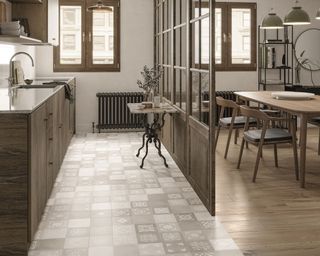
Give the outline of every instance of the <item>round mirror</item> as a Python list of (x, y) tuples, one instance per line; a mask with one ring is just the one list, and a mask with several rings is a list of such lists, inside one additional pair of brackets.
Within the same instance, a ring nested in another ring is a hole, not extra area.
[(313, 28), (305, 31), (300, 34), (297, 39), (295, 45), (295, 55), (297, 60), (302, 67), (308, 70), (315, 71), (316, 71), (320, 70), (320, 46), (319, 48), (320, 40), (320, 29)]

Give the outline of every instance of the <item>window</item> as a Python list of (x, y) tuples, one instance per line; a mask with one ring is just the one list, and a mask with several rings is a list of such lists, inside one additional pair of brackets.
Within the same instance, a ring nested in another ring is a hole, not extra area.
[(87, 7), (96, 4), (97, 0), (88, 0), (84, 1), (78, 0), (60, 0), (60, 42), (59, 47), (55, 47), (54, 52), (54, 71), (92, 72), (120, 71), (120, 0), (107, 0), (103, 3), (110, 7), (106, 10), (87, 11)]
[(220, 2), (216, 4), (216, 17), (215, 15), (216, 25), (215, 37), (216, 43), (215, 51), (216, 65), (216, 70), (221, 71), (252, 71), (256, 70), (256, 4), (252, 3), (224, 3)]

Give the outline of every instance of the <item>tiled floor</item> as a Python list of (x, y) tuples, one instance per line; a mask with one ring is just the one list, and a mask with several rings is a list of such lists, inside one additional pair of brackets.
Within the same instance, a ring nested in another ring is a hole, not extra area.
[(238, 256), (242, 255), (237, 246), (225, 230), (217, 218), (211, 217), (176, 165), (165, 150), (164, 154), (167, 158), (170, 167), (166, 169), (152, 146), (143, 171), (139, 167), (140, 160), (134, 155), (141, 144), (141, 133), (128, 133), (126, 134), (92, 134), (74, 138), (66, 156), (38, 232), (29, 252), (29, 256), (147, 256), (151, 255), (194, 256)]

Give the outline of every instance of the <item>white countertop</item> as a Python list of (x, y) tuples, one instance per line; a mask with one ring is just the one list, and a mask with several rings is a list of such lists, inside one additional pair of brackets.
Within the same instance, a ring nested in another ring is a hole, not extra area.
[[(26, 89), (19, 88), (17, 89), (10, 89), (7, 87), (0, 87), (0, 114), (17, 113), (23, 114), (27, 114), (32, 112), (44, 102), (58, 91), (64, 86), (59, 85), (54, 88), (48, 88), (32, 89), (34, 88)], [(34, 79), (33, 85), (41, 85), (42, 83), (49, 82), (57, 81), (64, 82), (68, 82), (74, 78), (66, 77), (62, 78), (56, 77), (42, 77)]]

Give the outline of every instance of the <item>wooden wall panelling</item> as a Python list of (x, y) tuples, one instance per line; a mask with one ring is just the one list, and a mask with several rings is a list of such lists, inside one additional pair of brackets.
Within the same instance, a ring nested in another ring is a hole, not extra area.
[(27, 243), (28, 229), (28, 193), (27, 189), (28, 179), (28, 120), (26, 115), (14, 114), (16, 115), (9, 115), (3, 114), (0, 120), (0, 203), (0, 221), (1, 225), (0, 232), (0, 241), (1, 255), (12, 256), (24, 255), (28, 247)]
[(187, 147), (186, 143), (187, 139), (186, 126), (186, 119), (185, 114), (181, 113), (178, 114), (173, 116), (173, 138), (172, 136), (173, 145), (172, 152), (175, 160), (178, 165), (185, 175), (187, 175), (186, 168), (186, 159)]
[(163, 144), (169, 152), (172, 152), (171, 140), (172, 138), (172, 116), (168, 114), (166, 114), (165, 117), (165, 124), (163, 128), (162, 129), (161, 135)]
[(197, 121), (190, 117), (189, 124), (190, 127), (188, 136), (189, 136), (190, 149), (189, 166), (189, 175), (188, 177), (194, 188), (205, 205), (208, 207), (209, 201), (209, 180), (210, 176), (209, 165), (209, 129)]

